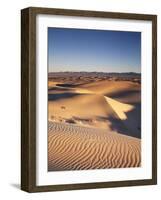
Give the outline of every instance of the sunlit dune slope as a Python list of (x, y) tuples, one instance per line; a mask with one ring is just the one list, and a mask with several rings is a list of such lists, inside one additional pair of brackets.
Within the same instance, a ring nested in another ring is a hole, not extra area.
[(123, 135), (110, 131), (104, 129), (92, 128), (84, 127), (72, 124), (60, 123), (53, 122), (49, 121), (48, 136), (48, 171), (54, 171), (70, 170), (93, 169), (120, 168), (129, 167), (139, 167), (141, 163), (141, 159), (140, 156), (141, 152), (140, 145), (140, 140), (135, 138)]
[(64, 93), (62, 94), (53, 95), (53, 99), (49, 101), (48, 106), (48, 116), (50, 120), (56, 119), (56, 121), (67, 121), (68, 119), (73, 120), (73, 123), (79, 123), (83, 125), (89, 125), (96, 126), (97, 128), (98, 125), (103, 128), (108, 128), (109, 124), (108, 120), (109, 116), (112, 119), (118, 119), (117, 115), (110, 106), (102, 95), (89, 94), (73, 93), (66, 93), (64, 97)]

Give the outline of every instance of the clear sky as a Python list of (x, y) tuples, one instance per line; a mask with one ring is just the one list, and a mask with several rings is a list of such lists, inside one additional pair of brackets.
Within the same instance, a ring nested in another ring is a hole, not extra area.
[(88, 71), (111, 72), (136, 72), (140, 73), (141, 69), (141, 33), (139, 32), (112, 31), (102, 30), (73, 29), (63, 28), (55, 28), (51, 27), (53, 28), (48, 28), (48, 58), (49, 72), (72, 71)]

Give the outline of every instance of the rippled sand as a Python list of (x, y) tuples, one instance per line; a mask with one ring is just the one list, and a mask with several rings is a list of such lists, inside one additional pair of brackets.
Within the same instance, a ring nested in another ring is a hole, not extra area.
[(77, 125), (67, 124), (63, 123), (49, 122), (48, 149), (48, 170), (52, 171), (71, 170), (94, 169), (119, 168), (130, 167), (139, 167), (141, 162), (141, 156), (140, 141), (139, 139), (127, 136), (101, 129), (96, 128), (82, 127)]

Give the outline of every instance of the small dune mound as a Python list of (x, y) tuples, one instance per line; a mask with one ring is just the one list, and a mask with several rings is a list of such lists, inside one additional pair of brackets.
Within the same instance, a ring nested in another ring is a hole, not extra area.
[(55, 86), (59, 83), (58, 82), (52, 81), (48, 81), (48, 88)]

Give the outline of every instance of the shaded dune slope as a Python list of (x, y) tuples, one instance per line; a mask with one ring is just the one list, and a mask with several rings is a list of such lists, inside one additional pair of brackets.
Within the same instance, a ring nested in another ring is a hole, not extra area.
[(141, 100), (141, 86), (140, 84), (128, 81), (113, 81), (103, 80), (105, 81), (100, 81), (94, 82), (87, 84), (83, 84), (82, 87), (94, 92), (97, 93), (103, 94), (105, 96), (113, 98), (123, 103), (128, 103), (132, 104), (139, 103)]

